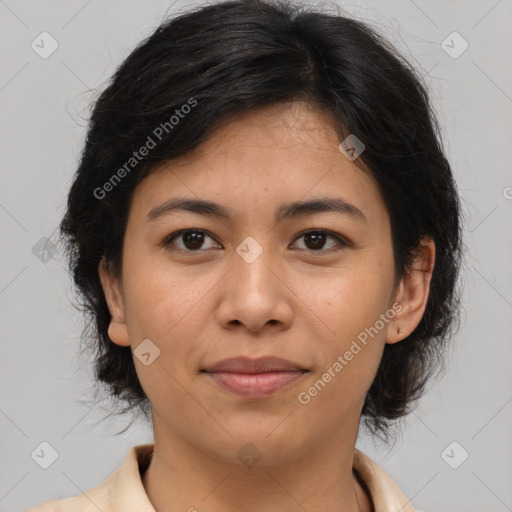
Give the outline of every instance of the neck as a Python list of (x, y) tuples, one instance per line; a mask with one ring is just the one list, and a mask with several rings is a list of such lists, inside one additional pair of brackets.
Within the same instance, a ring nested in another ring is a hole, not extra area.
[(141, 479), (156, 512), (196, 511), (201, 512), (237, 512), (241, 510), (263, 510), (270, 512), (314, 510), (318, 512), (367, 512), (372, 510), (369, 498), (352, 469), (354, 445), (357, 434), (338, 436), (342, 441), (331, 440), (316, 444), (307, 451), (296, 452), (295, 456), (281, 459), (265, 455), (252, 466), (245, 466), (237, 460), (224, 459), (217, 453), (210, 453), (193, 445), (183, 438), (162, 428), (158, 421), (154, 421), (155, 429), (155, 447), (151, 463)]

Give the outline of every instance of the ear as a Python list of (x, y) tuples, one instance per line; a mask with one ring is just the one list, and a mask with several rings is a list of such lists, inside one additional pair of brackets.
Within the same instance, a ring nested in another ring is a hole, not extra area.
[(130, 346), (130, 341), (126, 323), (125, 310), (123, 298), (122, 286), (119, 279), (115, 276), (109, 267), (103, 255), (98, 268), (99, 276), (108, 306), (111, 317), (111, 321), (108, 330), (109, 337), (113, 343), (123, 346)]
[(435, 257), (435, 245), (432, 239), (428, 238), (423, 238), (418, 246), (414, 251), (414, 260), (412, 265), (412, 269), (408, 269), (399, 284), (395, 297), (395, 301), (401, 305), (396, 314), (389, 324), (386, 339), (386, 343), (393, 344), (409, 336), (419, 324), (423, 316), (426, 306), (430, 290), (430, 284), (434, 267)]

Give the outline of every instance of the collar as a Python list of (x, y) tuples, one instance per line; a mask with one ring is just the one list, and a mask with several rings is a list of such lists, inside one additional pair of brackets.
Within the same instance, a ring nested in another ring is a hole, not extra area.
[[(100, 509), (105, 512), (111, 512), (119, 510), (126, 512), (156, 512), (147, 495), (142, 480), (142, 475), (149, 465), (153, 454), (154, 443), (133, 446), (129, 451), (122, 465), (102, 483), (84, 492), (79, 496), (46, 502), (26, 512), (96, 512)], [(353, 464), (353, 471), (369, 492), (372, 500), (375, 512), (416, 512), (407, 498), (388, 474), (370, 458), (358, 449), (354, 449)]]

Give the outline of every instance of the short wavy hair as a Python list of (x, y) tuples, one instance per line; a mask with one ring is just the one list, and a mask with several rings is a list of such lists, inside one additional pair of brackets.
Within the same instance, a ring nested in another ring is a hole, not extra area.
[[(121, 276), (123, 242), (131, 197), (135, 187), (161, 162), (182, 156), (208, 139), (215, 129), (251, 109), (282, 102), (305, 101), (328, 115), (341, 140), (352, 133), (365, 143), (365, 150), (355, 163), (376, 179), (390, 216), (396, 279), (410, 271), (414, 252), (425, 235), (435, 241), (436, 257), (426, 310), (417, 328), (400, 343), (386, 344), (378, 370), (365, 399), (361, 417), (371, 433), (387, 441), (393, 421), (410, 413), (413, 403), (424, 393), (427, 380), (444, 364), (444, 350), (458, 325), (460, 302), (457, 283), (462, 253), (460, 203), (451, 169), (443, 149), (439, 128), (423, 79), (395, 48), (368, 25), (337, 12), (333, 14), (285, 0), (236, 0), (204, 5), (167, 19), (133, 50), (120, 65), (93, 106), (83, 150), (67, 200), (67, 208), (59, 227), (72, 277), (80, 297), (78, 306), (85, 315), (84, 335), (94, 353), (95, 383), (107, 387), (109, 397), (125, 407), (119, 412), (144, 412), (147, 419), (151, 405), (138, 380), (130, 347), (117, 346), (107, 336), (111, 318), (97, 270), (102, 256), (116, 276)], [(128, 170), (125, 165), (153, 134), (154, 147)], [(123, 179), (112, 182), (114, 173)], [(194, 108), (180, 110), (187, 104)]]

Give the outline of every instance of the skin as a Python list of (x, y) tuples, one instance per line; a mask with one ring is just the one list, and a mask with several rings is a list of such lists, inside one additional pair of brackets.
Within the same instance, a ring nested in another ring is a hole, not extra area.
[[(99, 271), (112, 318), (108, 334), (114, 344), (135, 348), (149, 338), (161, 353), (148, 367), (134, 356), (137, 375), (152, 405), (155, 446), (154, 456), (142, 482), (157, 512), (196, 511), (372, 511), (372, 501), (351, 469), (363, 402), (380, 362), (385, 343), (398, 343), (418, 326), (426, 305), (436, 249), (428, 239), (418, 250), (414, 268), (395, 287), (390, 218), (375, 180), (338, 151), (339, 138), (325, 115), (303, 102), (255, 109), (222, 127), (192, 153), (159, 166), (135, 188), (125, 235), (122, 278), (116, 278), (102, 261)], [(220, 360), (241, 355), (255, 358), (272, 355), (293, 361), (309, 371), (289, 387), (262, 399), (242, 397), (221, 388), (200, 370)], [(298, 393), (308, 390), (351, 345), (356, 336), (377, 321), (397, 301), (402, 308), (306, 406), (298, 401)], [(341, 198), (363, 211), (366, 222), (353, 215), (325, 212), (274, 222), (274, 211), (283, 203), (322, 197)], [(176, 211), (147, 222), (148, 211), (174, 197), (212, 200), (234, 211), (232, 219), (209, 218), (192, 212)], [(208, 232), (195, 251), (182, 235), (165, 247), (165, 238), (183, 228)], [(256, 260), (249, 264), (235, 250), (250, 235), (263, 250)], [(302, 232), (320, 228), (347, 238), (351, 245), (345, 245), (330, 236), (316, 246)], [(251, 442), (262, 456), (252, 468), (241, 463), (236, 453)]]

